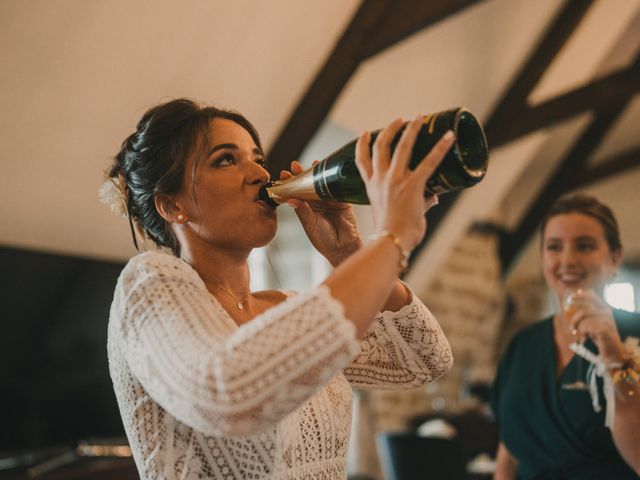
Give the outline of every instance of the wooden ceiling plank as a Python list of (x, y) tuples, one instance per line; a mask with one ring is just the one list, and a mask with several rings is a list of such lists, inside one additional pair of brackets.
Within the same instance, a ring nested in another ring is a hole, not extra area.
[(628, 103), (629, 99), (606, 108), (597, 112), (593, 120), (581, 135), (567, 155), (558, 165), (553, 175), (534, 200), (513, 234), (506, 238), (501, 247), (501, 257), (503, 268), (503, 272), (507, 272), (518, 254), (537, 228), (546, 213), (557, 198), (572, 188), (573, 179), (583, 174), (586, 160), (597, 148), (616, 121), (622, 114)]

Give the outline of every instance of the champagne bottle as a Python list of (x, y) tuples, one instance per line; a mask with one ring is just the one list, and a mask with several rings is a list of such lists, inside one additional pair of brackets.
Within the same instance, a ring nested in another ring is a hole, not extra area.
[[(449, 129), (455, 133), (456, 141), (425, 186), (425, 196), (450, 192), (473, 186), (482, 180), (486, 172), (488, 161), (488, 152), (486, 139), (481, 126), (474, 116), (463, 107), (424, 116), (423, 124), (416, 139), (409, 164), (412, 169), (425, 157), (440, 138)], [(302, 174), (282, 181), (274, 181), (261, 189), (260, 198), (275, 207), (291, 198), (313, 201), (322, 200), (331, 200), (355, 204), (369, 204), (364, 183), (355, 163), (355, 149), (357, 140), (352, 140)], [(394, 150), (401, 136), (404, 126), (391, 143), (391, 149)], [(372, 146), (380, 130), (371, 133)]]

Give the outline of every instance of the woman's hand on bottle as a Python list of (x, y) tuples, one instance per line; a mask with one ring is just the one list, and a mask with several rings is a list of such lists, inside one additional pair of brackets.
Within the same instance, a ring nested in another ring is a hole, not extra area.
[(623, 356), (623, 348), (619, 333), (610, 307), (606, 303), (603, 299), (592, 290), (586, 290), (578, 292), (577, 294), (587, 307), (579, 309), (572, 317), (571, 331), (576, 340), (581, 341), (588, 337), (592, 340), (598, 349), (600, 355), (605, 363), (613, 363), (621, 361)]
[[(304, 230), (314, 247), (335, 267), (363, 245), (357, 227), (356, 218), (352, 208), (349, 204), (330, 201), (317, 202), (313, 201), (305, 201), (298, 199), (289, 199), (288, 204), (294, 208)], [(291, 165), (291, 172), (282, 171), (279, 178), (283, 180), (305, 172), (300, 162), (294, 161)]]
[(426, 231), (425, 211), (438, 201), (434, 196), (424, 198), (424, 191), (426, 183), (455, 141), (454, 132), (448, 131), (413, 171), (409, 168), (409, 164), (414, 144), (423, 122), (421, 115), (408, 123), (392, 155), (390, 146), (392, 141), (403, 126), (402, 119), (397, 119), (378, 134), (371, 153), (370, 144), (370, 132), (365, 132), (359, 137), (356, 147), (356, 164), (364, 181), (373, 212), (376, 231), (388, 231), (396, 235), (405, 249), (411, 250), (420, 242)]

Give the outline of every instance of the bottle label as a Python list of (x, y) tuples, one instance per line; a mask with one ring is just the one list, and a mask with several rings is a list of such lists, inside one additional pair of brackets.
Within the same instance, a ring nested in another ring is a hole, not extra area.
[(328, 162), (324, 161), (314, 166), (313, 171), (313, 181), (315, 190), (317, 194), (321, 199), (326, 200), (334, 200), (333, 196), (332, 196), (326, 180), (326, 172), (325, 172)]

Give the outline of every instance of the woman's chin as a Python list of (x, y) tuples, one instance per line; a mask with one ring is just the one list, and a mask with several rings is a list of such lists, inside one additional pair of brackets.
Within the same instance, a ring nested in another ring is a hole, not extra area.
[(560, 282), (556, 291), (561, 298), (566, 292), (571, 291), (583, 290), (584, 291), (591, 290), (597, 292), (602, 292), (604, 288), (604, 284), (600, 282), (595, 282), (588, 279), (583, 279), (582, 281), (568, 282)]
[(588, 282), (578, 281), (574, 281), (572, 282), (563, 282), (561, 283), (563, 292), (564, 291), (569, 290), (573, 290), (589, 288)]
[(276, 235), (277, 231), (277, 222), (275, 222), (272, 229), (266, 229), (258, 235), (259, 232), (255, 232), (256, 236), (255, 241), (255, 248), (260, 248), (266, 246), (273, 241)]

